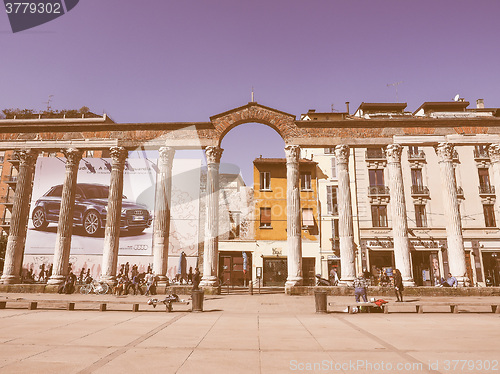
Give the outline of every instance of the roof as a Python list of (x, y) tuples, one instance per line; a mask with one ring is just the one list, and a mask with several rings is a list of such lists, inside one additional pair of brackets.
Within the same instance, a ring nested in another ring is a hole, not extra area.
[(407, 107), (407, 103), (368, 103), (362, 102), (356, 111), (356, 112), (361, 109), (361, 110), (366, 111), (373, 111), (394, 112), (403, 112), (406, 107)]
[(433, 111), (465, 111), (465, 109), (470, 103), (466, 101), (448, 101), (444, 102), (425, 102), (413, 113), (414, 115), (422, 109), (426, 112), (430, 110)]

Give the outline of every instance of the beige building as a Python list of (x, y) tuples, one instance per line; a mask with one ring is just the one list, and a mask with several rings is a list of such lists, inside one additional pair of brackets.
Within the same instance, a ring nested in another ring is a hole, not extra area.
[[(358, 147), (351, 149), (349, 160), (350, 191), (352, 202), (353, 229), (357, 271), (367, 270), (375, 274), (386, 269), (390, 272), (398, 266), (397, 234), (408, 239), (408, 257), (398, 261), (407, 265), (407, 284), (435, 286), (450, 270), (450, 266), (461, 254), (448, 249), (450, 232), (463, 243), (464, 275), (474, 285), (500, 285), (497, 255), (500, 251), (499, 212), (496, 192), (497, 184), (498, 153), (496, 145), (497, 134), (473, 134), (467, 127), (457, 128), (457, 134), (447, 136), (422, 134), (415, 128), (393, 136), (394, 146), (382, 146)], [(302, 148), (302, 156), (316, 161), (324, 176), (318, 179), (320, 207), (322, 270), (324, 276), (332, 266), (340, 265), (337, 167), (334, 148)], [(483, 101), (479, 100), (475, 109), (467, 109), (469, 103), (461, 100), (454, 102), (426, 102), (413, 113), (405, 111), (406, 103), (362, 103), (353, 116), (368, 121), (384, 120), (398, 121), (410, 118), (436, 118), (435, 127), (439, 133), (439, 120), (453, 118), (473, 119), (498, 117), (500, 110), (484, 108)], [(448, 191), (442, 179), (452, 176), (456, 190)], [(307, 116), (322, 119), (328, 114), (308, 111)], [(397, 168), (391, 171), (391, 164), (400, 167), (402, 184), (398, 183)], [(394, 226), (401, 222), (403, 214), (406, 221), (396, 234)], [(401, 189), (402, 194), (394, 204), (395, 191), (391, 189)]]

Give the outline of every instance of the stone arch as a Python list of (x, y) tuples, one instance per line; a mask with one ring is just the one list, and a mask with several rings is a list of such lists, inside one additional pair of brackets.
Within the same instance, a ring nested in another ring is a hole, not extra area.
[(214, 127), (214, 137), (220, 147), (223, 138), (233, 128), (241, 124), (253, 122), (264, 124), (274, 129), (283, 139), (287, 143), (292, 139), (299, 136), (299, 132), (295, 123), (296, 118), (293, 115), (260, 105), (255, 102), (251, 102), (246, 105), (211, 117), (210, 119)]

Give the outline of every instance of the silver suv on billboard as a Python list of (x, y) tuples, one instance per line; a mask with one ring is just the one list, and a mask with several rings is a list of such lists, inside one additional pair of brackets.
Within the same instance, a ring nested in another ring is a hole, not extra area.
[[(109, 186), (99, 184), (81, 183), (76, 185), (75, 203), (73, 221), (73, 225), (82, 227), (87, 235), (93, 236), (97, 236), (105, 226), (106, 220), (109, 190)], [(32, 216), (33, 227), (38, 230), (43, 230), (51, 223), (58, 223), (61, 202), (62, 190), (62, 185), (55, 185), (49, 189), (49, 191), (36, 201)], [(128, 200), (124, 195), (122, 200), (121, 221), (120, 228), (126, 230), (133, 235), (138, 235), (145, 229), (151, 225), (152, 217), (146, 206)]]

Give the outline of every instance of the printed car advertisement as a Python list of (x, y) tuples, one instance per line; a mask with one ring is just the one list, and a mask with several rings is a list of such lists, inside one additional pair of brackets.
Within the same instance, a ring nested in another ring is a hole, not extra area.
[[(111, 159), (101, 158), (83, 158), (80, 162), (77, 181), (70, 262), (75, 270), (85, 266), (94, 268), (93, 273), (99, 273), (101, 258), (104, 242), (104, 231), (107, 208), (111, 166)], [(119, 246), (119, 265), (124, 260), (144, 266), (152, 262), (152, 239), (157, 161), (146, 158), (128, 158), (125, 166)], [(65, 171), (65, 159), (57, 157), (39, 157), (36, 165), (25, 253), (25, 264), (31, 263), (36, 268), (38, 263), (51, 263), (56, 240), (61, 197)], [(183, 250), (192, 261), (197, 256), (198, 238), (200, 160), (175, 160), (173, 166), (171, 210), (171, 231), (169, 251), (169, 273), (175, 272), (179, 255)]]

